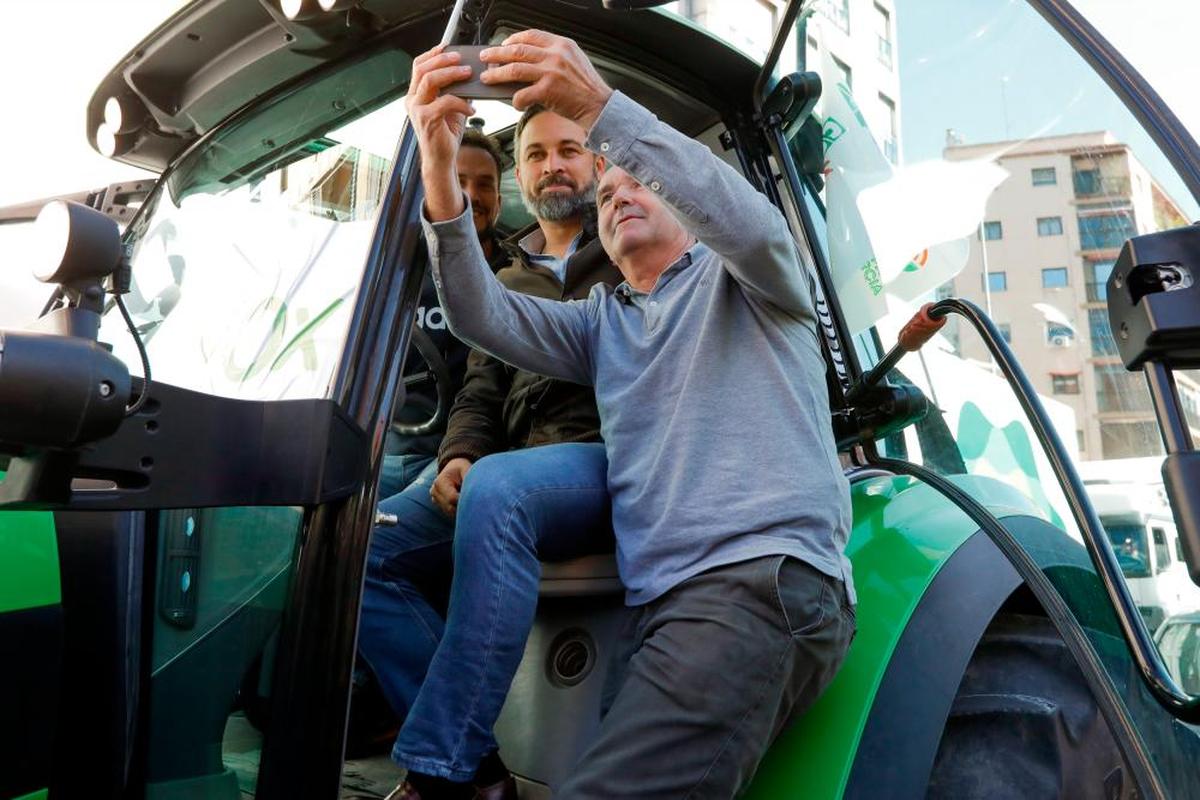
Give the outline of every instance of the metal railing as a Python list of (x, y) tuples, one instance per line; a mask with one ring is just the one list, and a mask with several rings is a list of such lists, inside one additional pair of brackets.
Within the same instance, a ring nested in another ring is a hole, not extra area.
[(1154, 407), (1148, 390), (1139, 373), (1128, 373), (1134, 380), (1126, 381), (1123, 376), (1116, 380), (1111, 375), (1098, 379), (1102, 387), (1096, 391), (1097, 409), (1101, 412), (1152, 412)]
[(1107, 281), (1086, 281), (1086, 297), (1089, 302), (1107, 302)]
[(1076, 198), (1086, 198), (1110, 196), (1121, 196), (1128, 197), (1131, 193), (1131, 182), (1129, 177), (1123, 176), (1107, 176), (1097, 175), (1087, 172), (1074, 172), (1073, 177), (1073, 184)]

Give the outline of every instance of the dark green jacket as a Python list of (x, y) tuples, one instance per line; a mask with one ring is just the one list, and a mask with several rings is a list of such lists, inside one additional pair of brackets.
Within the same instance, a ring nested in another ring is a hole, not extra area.
[[(464, 383), (456, 398), (439, 451), (439, 467), (460, 456), (475, 461), (491, 453), (560, 442), (599, 442), (599, 420), (592, 388), (519, 370), (477, 350), (470, 351)], [(578, 250), (568, 259), (563, 285), (550, 269), (532, 264), (516, 243), (529, 231), (521, 231), (503, 244), (513, 257), (511, 265), (497, 272), (497, 278), (508, 288), (530, 295), (560, 300), (585, 299), (593, 285), (603, 282), (615, 288), (623, 279), (595, 237), (594, 222), (587, 222)]]

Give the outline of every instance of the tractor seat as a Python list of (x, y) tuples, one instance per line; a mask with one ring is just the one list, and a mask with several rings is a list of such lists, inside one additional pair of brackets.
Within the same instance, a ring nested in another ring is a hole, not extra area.
[(625, 592), (619, 577), (614, 553), (602, 553), (559, 562), (542, 562), (542, 574), (539, 590), (539, 597), (595, 596)]

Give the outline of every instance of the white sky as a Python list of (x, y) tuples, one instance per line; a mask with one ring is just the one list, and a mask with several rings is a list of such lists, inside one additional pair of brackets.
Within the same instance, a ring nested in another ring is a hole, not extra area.
[(1074, 4), (1151, 84), (1194, 137), (1200, 138), (1200, 95), (1196, 90), (1197, 71), (1194, 54), (1194, 37), (1200, 29), (1200, 3), (1189, 0), (1074, 0)]
[[(0, 0), (0, 206), (90, 188), (145, 175), (140, 170), (103, 158), (88, 145), (84, 130), (86, 105), (97, 85), (123, 55), (160, 23), (185, 4), (186, 0)], [(1126, 54), (1195, 135), (1200, 134), (1200, 95), (1195, 90), (1192, 38), (1200, 27), (1200, 2), (1190, 0), (1075, 0), (1076, 5)], [(0, 229), (0, 327), (24, 323), (39, 308), (48, 290), (28, 276), (29, 231)]]
[[(60, 193), (98, 187), (145, 173), (101, 157), (87, 144), (84, 132), (84, 111), (91, 94), (113, 65), (153, 28), (184, 4), (186, 0), (0, 0), (0, 77), (0, 119), (0, 206)], [(1195, 90), (1195, 69), (1191, 62), (1191, 39), (1200, 28), (1200, 3), (1181, 0), (1076, 0), (1076, 4), (1126, 53), (1194, 133), (1200, 133), (1200, 97)]]
[(98, 187), (147, 173), (103, 158), (88, 145), (85, 135), (85, 108), (95, 88), (114, 65), (148, 33), (184, 4), (183, 0), (0, 0), (0, 123), (0, 206), (56, 194)]

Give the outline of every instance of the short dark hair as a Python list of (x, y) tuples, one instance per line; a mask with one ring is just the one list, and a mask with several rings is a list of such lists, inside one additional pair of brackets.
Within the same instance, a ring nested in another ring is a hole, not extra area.
[(531, 119), (541, 113), (550, 110), (542, 104), (533, 104), (524, 111), (518, 121), (516, 127), (516, 134), (514, 140), (514, 155), (515, 159), (519, 164), (520, 160), (521, 135), (524, 129)]
[(469, 126), (463, 132), (461, 146), (475, 147), (485, 151), (495, 162), (496, 168), (497, 186), (504, 172), (504, 154), (501, 146), (495, 138), (484, 133), (479, 127)]

